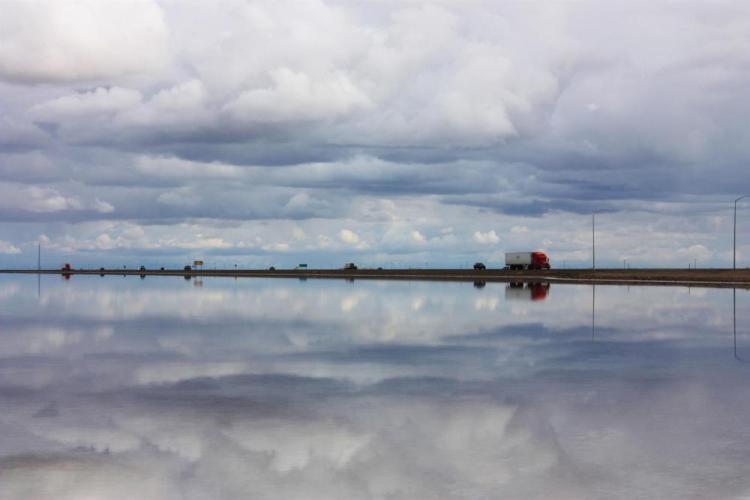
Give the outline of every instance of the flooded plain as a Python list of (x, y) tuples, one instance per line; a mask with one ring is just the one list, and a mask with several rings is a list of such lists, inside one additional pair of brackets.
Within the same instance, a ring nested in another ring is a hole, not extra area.
[(750, 296), (746, 290), (649, 287), (271, 279), (202, 279), (75, 276), (71, 277), (0, 276), (0, 499), (315, 499), (676, 498), (748, 498), (750, 489)]

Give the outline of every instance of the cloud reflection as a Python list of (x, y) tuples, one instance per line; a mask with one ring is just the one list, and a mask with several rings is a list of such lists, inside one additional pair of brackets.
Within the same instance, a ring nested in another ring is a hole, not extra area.
[[(201, 290), (176, 280), (112, 280), (45, 283), (42, 301), (36, 298), (36, 280), (0, 280), (0, 304), (4, 310), (0, 358), (0, 499), (146, 498), (165, 499), (239, 498), (331, 499), (526, 498), (719, 498), (743, 496), (750, 488), (745, 472), (750, 454), (750, 437), (744, 416), (750, 412), (750, 392), (745, 383), (748, 371), (732, 357), (732, 296), (729, 290), (709, 290), (697, 297), (680, 289), (597, 287), (597, 336), (591, 341), (591, 293), (589, 287), (557, 286), (544, 302), (507, 300), (505, 284), (405, 283), (237, 280), (206, 280)], [(749, 310), (748, 293), (737, 292), (738, 317)], [(744, 342), (747, 330), (739, 320), (737, 341)]]

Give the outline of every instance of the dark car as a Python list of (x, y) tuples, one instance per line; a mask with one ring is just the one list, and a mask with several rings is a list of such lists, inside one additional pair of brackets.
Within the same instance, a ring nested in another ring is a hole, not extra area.
[(144, 266), (140, 266), (139, 270), (142, 271), (146, 271), (146, 267)]
[(269, 271), (274, 271), (277, 269), (273, 266), (270, 266), (269, 269)]
[(190, 265), (185, 265), (187, 266), (184, 266), (183, 270), (186, 271), (191, 271), (192, 269)]
[(479, 262), (478, 262), (474, 264), (473, 269), (476, 270), (485, 270), (486, 268), (486, 267), (483, 263)]
[(346, 263), (344, 267), (345, 270), (356, 270), (358, 269), (356, 265), (353, 263)]

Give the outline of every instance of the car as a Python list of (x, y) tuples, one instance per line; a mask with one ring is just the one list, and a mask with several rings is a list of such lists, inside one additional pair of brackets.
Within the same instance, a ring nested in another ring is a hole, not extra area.
[(192, 269), (190, 265), (185, 265), (187, 266), (184, 266), (183, 270), (186, 271), (191, 271)]
[(273, 266), (270, 266), (269, 269), (269, 271), (274, 271), (277, 269)]
[(476, 270), (485, 270), (486, 268), (486, 267), (483, 263), (479, 262), (478, 262), (474, 264), (473, 269)]
[(358, 269), (356, 265), (353, 263), (346, 263), (344, 267), (345, 270), (356, 270)]
[(140, 266), (139, 270), (142, 271), (146, 271), (146, 267), (144, 266)]

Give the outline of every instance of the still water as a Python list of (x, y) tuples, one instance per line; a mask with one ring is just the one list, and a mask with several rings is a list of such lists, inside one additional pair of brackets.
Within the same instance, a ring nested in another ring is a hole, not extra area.
[(573, 498), (748, 498), (750, 487), (750, 296), (746, 290), (554, 285), (550, 287), (460, 283), (290, 280), (85, 277), (0, 276), (0, 499), (420, 499)]

